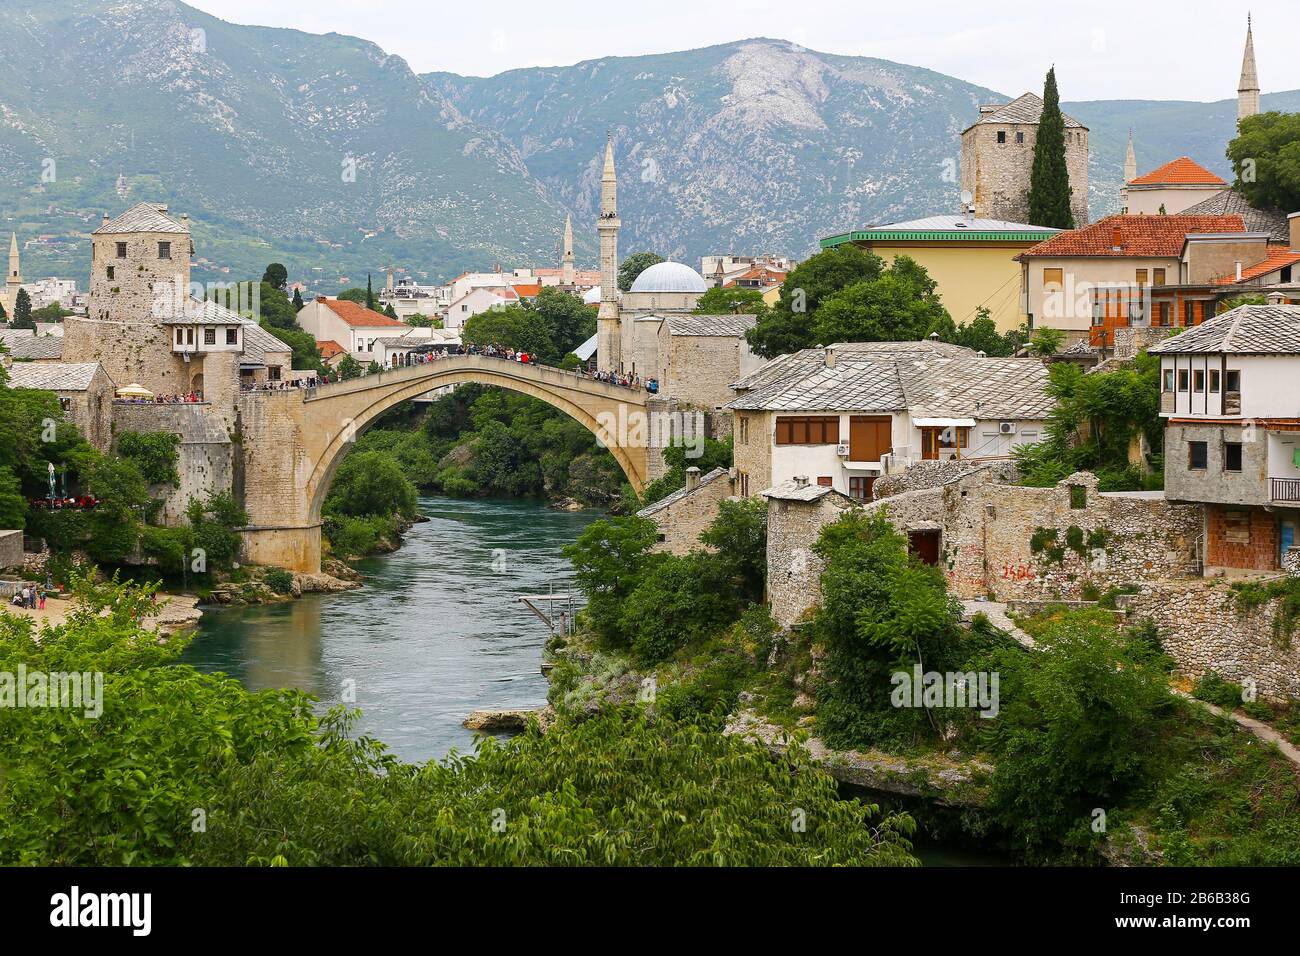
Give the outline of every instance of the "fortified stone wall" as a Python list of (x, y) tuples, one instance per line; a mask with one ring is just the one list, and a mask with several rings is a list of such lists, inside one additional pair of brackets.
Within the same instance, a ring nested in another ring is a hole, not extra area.
[[(1021, 223), (1028, 223), (1028, 198), (1037, 128), (1037, 124), (987, 124), (975, 125), (963, 133), (961, 143), (961, 186), (974, 194), (975, 216)], [(1088, 224), (1088, 131), (1066, 128), (1066, 161), (1071, 190), (1071, 210), (1077, 227)], [(998, 131), (1006, 132), (1006, 142), (997, 142)], [(1016, 133), (1023, 133), (1024, 143), (1016, 143)]]
[(99, 362), (119, 389), (133, 383), (141, 385), (157, 394), (182, 394), (190, 391), (190, 379), (185, 367), (178, 361), (171, 351), (167, 329), (155, 322), (120, 322), (74, 317), (64, 319), (63, 354), (62, 361), (70, 363)]
[(175, 525), (184, 522), (186, 509), (191, 499), (205, 500), (215, 493), (234, 493), (234, 484), (236, 447), (222, 420), (205, 404), (146, 405), (117, 404), (115, 408), (114, 431), (161, 432), (179, 435), (177, 470), (180, 477), (180, 487), (159, 486), (152, 489), (157, 497), (164, 497), (160, 517), (164, 524)]
[(14, 569), (21, 568), (24, 563), (23, 536), (22, 530), (0, 530), (0, 569)]
[(1275, 632), (1279, 603), (1276, 599), (1253, 608), (1243, 608), (1231, 587), (1223, 581), (1202, 580), (1191, 582), (1161, 582), (1141, 586), (1140, 593), (1126, 600), (1132, 620), (1151, 620), (1159, 632), (1164, 650), (1174, 659), (1180, 672), (1195, 680), (1211, 671), (1237, 683), (1253, 682), (1259, 697), (1300, 700), (1300, 642), (1295, 637)]

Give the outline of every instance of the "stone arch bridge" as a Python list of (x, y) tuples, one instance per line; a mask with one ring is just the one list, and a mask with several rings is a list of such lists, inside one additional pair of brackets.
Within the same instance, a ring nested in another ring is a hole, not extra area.
[(661, 471), (660, 445), (669, 443), (646, 424), (670, 409), (670, 402), (654, 399), (643, 391), (611, 385), (559, 369), (483, 356), (464, 355), (444, 358), (314, 388), (247, 392), (240, 397), (238, 438), (241, 450), (235, 488), (249, 515), (249, 526), (243, 531), (245, 560), (310, 573), (319, 572), (321, 563), (321, 510), (336, 468), (355, 439), (385, 411), (439, 387), (467, 382), (498, 386), (539, 399), (579, 421), (605, 443), (638, 493)]

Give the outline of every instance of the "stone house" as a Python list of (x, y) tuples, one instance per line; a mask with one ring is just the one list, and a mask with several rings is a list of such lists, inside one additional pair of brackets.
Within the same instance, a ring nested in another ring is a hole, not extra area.
[(638, 512), (637, 516), (655, 521), (661, 531), (655, 550), (683, 556), (699, 546), (699, 536), (717, 518), (720, 502), (734, 497), (735, 482), (727, 469), (719, 467), (702, 476), (698, 468), (691, 467), (686, 470), (686, 486)]
[(1206, 516), (1204, 564), (1207, 572), (1279, 571), (1289, 552), (1300, 546), (1300, 419), (1297, 415), (1295, 382), (1300, 375), (1300, 306), (1282, 305), (1280, 294), (1269, 305), (1243, 305), (1149, 349), (1161, 359), (1160, 408), (1166, 423), (1165, 454), (1165, 487), (1169, 499), (1203, 503)]
[(112, 441), (113, 399), (116, 386), (100, 363), (17, 362), (7, 369), (9, 387), (16, 389), (35, 389), (51, 391), (56, 394), (67, 417), (76, 426), (83, 437), (100, 451), (107, 451)]
[(853, 500), (829, 487), (810, 483), (805, 477), (783, 482), (761, 493), (768, 502), (767, 596), (773, 618), (783, 627), (793, 626), (820, 602), (820, 579), (824, 563), (813, 550), (823, 527), (835, 521), (848, 509), (856, 507)]
[(871, 501), (874, 481), (921, 461), (1006, 459), (1018, 444), (1038, 442), (1053, 404), (1046, 392), (1048, 369), (1038, 360), (986, 357), (965, 348), (934, 341), (917, 342), (845, 343), (780, 356), (732, 386), (738, 396), (725, 406), (734, 413), (734, 448), (740, 495), (751, 495), (803, 475), (860, 502)]

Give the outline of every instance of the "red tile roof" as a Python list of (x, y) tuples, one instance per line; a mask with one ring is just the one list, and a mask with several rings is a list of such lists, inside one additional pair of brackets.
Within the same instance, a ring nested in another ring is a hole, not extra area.
[(1239, 281), (1251, 280), (1268, 274), (1289, 265), (1293, 265), (1300, 261), (1300, 253), (1279, 247), (1271, 247), (1266, 258), (1259, 263), (1242, 270), (1241, 280), (1237, 280), (1234, 273), (1214, 281), (1218, 285), (1231, 285)]
[(317, 341), (317, 345), (321, 358), (326, 361), (344, 353), (343, 347), (338, 343), (332, 340)]
[(519, 297), (532, 298), (540, 294), (542, 288), (541, 284), (516, 284), (512, 286), (513, 290)]
[(393, 319), (379, 312), (366, 308), (358, 303), (347, 300), (333, 299), (328, 299), (322, 296), (317, 299), (333, 312), (349, 326), (370, 328), (383, 327), (406, 327), (404, 323)]
[(1060, 233), (1026, 250), (1015, 258), (1098, 256), (1125, 257), (1178, 257), (1189, 234), (1246, 232), (1242, 216), (1234, 215), (1186, 215), (1172, 216), (1150, 215), (1116, 215), (1104, 218), (1086, 227)]
[(1228, 183), (1188, 157), (1183, 156), (1131, 181), (1128, 185), (1200, 185), (1227, 188)]

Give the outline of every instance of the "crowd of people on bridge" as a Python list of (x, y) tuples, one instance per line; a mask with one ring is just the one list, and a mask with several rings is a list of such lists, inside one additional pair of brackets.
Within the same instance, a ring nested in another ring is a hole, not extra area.
[(203, 402), (203, 396), (201, 390), (196, 390), (188, 393), (174, 394), (156, 394), (151, 397), (133, 396), (119, 396), (114, 398), (114, 404), (149, 405), (197, 404)]
[(316, 387), (320, 382), (315, 373), (291, 379), (284, 379), (259, 383), (241, 383), (241, 391), (286, 391), (307, 388)]

